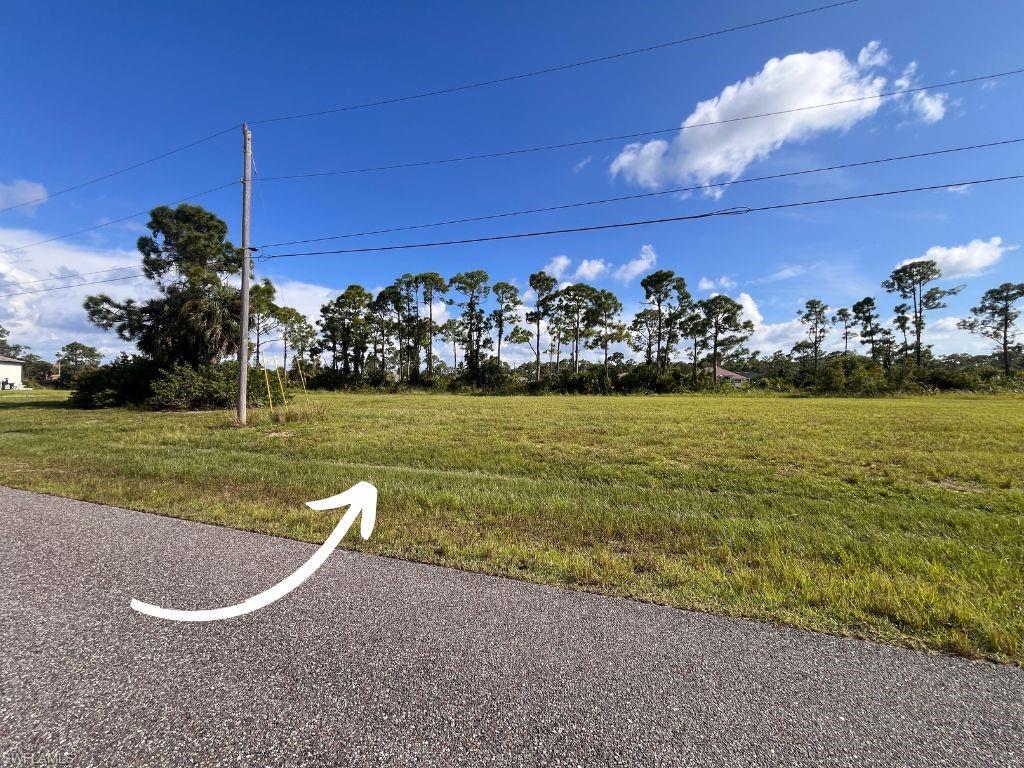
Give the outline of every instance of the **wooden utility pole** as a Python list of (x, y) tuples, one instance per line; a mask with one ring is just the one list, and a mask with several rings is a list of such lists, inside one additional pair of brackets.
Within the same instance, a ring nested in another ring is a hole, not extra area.
[(247, 422), (248, 348), (249, 324), (249, 296), (251, 271), (250, 248), (250, 214), (252, 151), (252, 136), (247, 124), (243, 124), (242, 129), (243, 133), (244, 161), (242, 183), (242, 243), (243, 259), (241, 281), (240, 335), (238, 349), (238, 362), (239, 366), (238, 377), (237, 413), (238, 426), (245, 426)]

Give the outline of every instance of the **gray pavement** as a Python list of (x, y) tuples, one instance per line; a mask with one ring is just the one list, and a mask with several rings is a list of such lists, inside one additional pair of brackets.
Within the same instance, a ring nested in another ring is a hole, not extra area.
[[(316, 575), (284, 599), (248, 617), (205, 624), (166, 623), (131, 611), (130, 597), (174, 608), (218, 607), (239, 601), (276, 583), (310, 556), (311, 545), (135, 512), (0, 488), (0, 766), (278, 766), (629, 765), (656, 766), (1024, 766), (1024, 670), (583, 594), (365, 555), (337, 551)], [(385, 500), (378, 525), (387, 525)]]

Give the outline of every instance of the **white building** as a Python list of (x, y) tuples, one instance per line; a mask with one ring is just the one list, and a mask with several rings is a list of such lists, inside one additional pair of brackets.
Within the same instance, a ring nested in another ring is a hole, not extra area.
[(0, 386), (3, 389), (20, 389), (23, 385), (23, 361), (2, 355), (0, 355)]

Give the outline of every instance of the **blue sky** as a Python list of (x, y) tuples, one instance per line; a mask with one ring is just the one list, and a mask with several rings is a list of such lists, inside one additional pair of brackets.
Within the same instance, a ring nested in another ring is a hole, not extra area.
[[(239, 3), (83, 4), (55, 9), (27, 3), (8, 5), (0, 38), (6, 61), (0, 91), (6, 115), (0, 126), (0, 207), (105, 173), (240, 122), (369, 101), (548, 67), (706, 32), (816, 5), (812, 1), (780, 4), (667, 2), (302, 4), (289, 7)], [(487, 88), (400, 104), (253, 127), (257, 178), (444, 158), (656, 129), (936, 82), (1023, 67), (1019, 43), (1024, 7), (1017, 2), (862, 2), (853, 5), (681, 46)], [(674, 269), (699, 297), (717, 290), (741, 299), (759, 329), (753, 343), (768, 352), (793, 344), (797, 305), (813, 296), (839, 307), (873, 293), (887, 310), (894, 302), (878, 285), (897, 263), (932, 252), (965, 292), (934, 315), (930, 339), (939, 351), (988, 348), (951, 330), (984, 290), (1006, 280), (1021, 281), (1021, 181), (966, 189), (635, 229), (390, 254), (280, 260), (259, 267), (281, 285), (284, 300), (312, 314), (323, 300), (353, 281), (374, 289), (406, 271), (486, 269), (493, 278), (519, 281), (546, 264), (565, 264), (562, 280), (585, 279), (616, 291), (632, 312), (643, 298), (636, 275), (642, 267)], [(663, 135), (665, 145), (623, 142), (408, 170), (254, 184), (253, 243), (272, 242), (485, 214), (761, 175), (1024, 136), (1024, 75), (912, 96)], [(337, 242), (338, 247), (474, 236), (690, 214), (714, 208), (764, 205), (1024, 172), (1024, 144), (947, 156), (726, 188), (718, 199), (707, 194), (677, 195), (447, 228)], [(232, 132), (172, 157), (43, 203), (0, 214), (0, 250), (88, 227), (230, 181), (241, 173), (240, 136)], [(0, 299), (0, 323), (46, 358), (72, 338), (117, 351), (117, 339), (87, 327), (80, 299), (101, 287), (118, 296), (146, 295), (140, 281)], [(144, 217), (63, 241), (0, 255), (0, 282), (9, 283), (137, 263), (133, 249)], [(198, 200), (227, 220), (237, 243), (240, 193), (233, 187)]]

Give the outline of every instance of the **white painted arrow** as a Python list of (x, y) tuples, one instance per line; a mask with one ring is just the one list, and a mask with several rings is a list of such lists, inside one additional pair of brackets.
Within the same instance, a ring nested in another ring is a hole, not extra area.
[(253, 612), (279, 599), (300, 585), (314, 573), (327, 559), (340, 542), (361, 512), (360, 533), (363, 539), (369, 539), (375, 525), (377, 496), (377, 489), (372, 484), (361, 481), (343, 493), (322, 500), (307, 502), (309, 508), (320, 511), (349, 506), (348, 510), (327, 539), (306, 562), (292, 574), (269, 589), (235, 605), (209, 610), (178, 610), (162, 608), (132, 598), (131, 607), (138, 612), (159, 618), (177, 621), (202, 622), (226, 619)]

